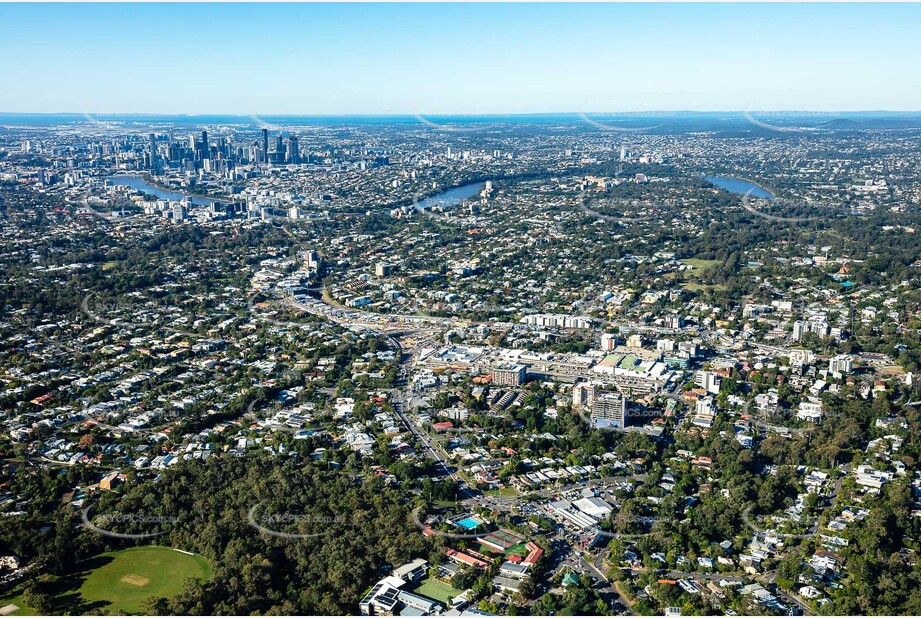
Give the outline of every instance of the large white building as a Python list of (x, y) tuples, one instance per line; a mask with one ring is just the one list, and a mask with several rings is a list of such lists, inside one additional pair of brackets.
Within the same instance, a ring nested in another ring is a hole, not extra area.
[(713, 372), (705, 371), (699, 371), (695, 373), (694, 381), (697, 386), (704, 389), (709, 393), (714, 394), (718, 394), (720, 390), (722, 378), (721, 376)]
[(573, 387), (573, 409), (586, 409), (591, 410), (594, 402), (602, 390), (599, 385), (591, 382), (580, 382)]
[(815, 423), (819, 421), (823, 414), (823, 406), (820, 400), (810, 398), (810, 400), (801, 402), (795, 417), (799, 420), (803, 420)]
[(555, 501), (550, 503), (549, 508), (550, 512), (558, 518), (580, 529), (586, 529), (597, 525), (597, 520), (574, 507), (571, 502), (565, 500)]
[(522, 323), (528, 325), (552, 328), (589, 329), (594, 326), (594, 321), (591, 317), (583, 316), (571, 316), (556, 314), (535, 314), (524, 317), (519, 321)]
[(800, 349), (794, 349), (789, 351), (789, 358), (792, 363), (798, 363), (802, 365), (808, 365), (813, 363), (816, 358), (816, 354), (810, 350)]
[(800, 341), (805, 338), (808, 334), (814, 334), (820, 338), (825, 337), (828, 333), (828, 324), (823, 320), (810, 320), (806, 321), (795, 321), (793, 327), (793, 337), (794, 341)]
[(605, 501), (595, 497), (586, 497), (576, 501), (572, 504), (581, 511), (600, 521), (607, 518), (613, 510), (611, 506)]
[(509, 364), (496, 367), (493, 371), (493, 384), (501, 386), (518, 386), (525, 382), (527, 367), (522, 364), (513, 365)]
[(829, 364), (829, 370), (834, 374), (847, 374), (851, 372), (853, 368), (853, 358), (849, 355), (844, 354), (842, 355), (836, 356), (830, 359)]

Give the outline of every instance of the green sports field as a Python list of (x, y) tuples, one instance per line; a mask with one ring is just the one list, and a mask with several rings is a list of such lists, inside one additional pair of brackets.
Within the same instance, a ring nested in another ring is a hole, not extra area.
[(412, 592), (441, 602), (447, 604), (451, 598), (458, 596), (462, 591), (455, 589), (450, 585), (430, 577), (422, 581), (420, 585)]
[(185, 580), (189, 578), (207, 579), (212, 575), (207, 561), (201, 556), (192, 556), (164, 547), (140, 547), (100, 555), (88, 562), (95, 563), (89, 570), (85, 569), (86, 575), (78, 593), (85, 601), (94, 605), (105, 602), (107, 609), (121, 613), (143, 613), (143, 602), (151, 596), (170, 597), (179, 593)]
[[(101, 554), (78, 564), (73, 572), (59, 578), (50, 585), (53, 596), (54, 613), (67, 615), (84, 614), (98, 610), (111, 614), (143, 614), (145, 601), (151, 596), (169, 598), (181, 592), (184, 581), (190, 578), (205, 580), (211, 577), (211, 568), (203, 557), (196, 555), (192, 556), (164, 547), (151, 546), (134, 548)], [(21, 603), (21, 597), (11, 596), (6, 602)], [(21, 605), (17, 614), (30, 614), (29, 609)]]

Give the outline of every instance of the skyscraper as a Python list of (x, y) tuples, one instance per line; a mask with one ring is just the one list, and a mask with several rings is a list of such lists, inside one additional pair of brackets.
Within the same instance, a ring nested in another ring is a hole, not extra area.
[(299, 163), (299, 148), (298, 141), (297, 137), (292, 135), (288, 140), (288, 147), (286, 155), (286, 162), (290, 163), (295, 164)]
[(268, 129), (263, 127), (262, 131), (263, 145), (263, 154), (266, 164), (268, 161)]
[(207, 131), (203, 130), (201, 134), (201, 156), (202, 160), (211, 158), (210, 154), (210, 148)]
[(149, 133), (150, 164), (151, 168), (157, 168), (158, 161), (157, 146), (156, 135), (153, 133)]

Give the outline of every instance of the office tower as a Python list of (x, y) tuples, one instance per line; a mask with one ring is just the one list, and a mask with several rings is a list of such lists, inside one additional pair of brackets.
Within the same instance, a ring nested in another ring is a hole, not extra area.
[(150, 164), (152, 168), (157, 168), (158, 158), (156, 136), (154, 133), (150, 133), (149, 136), (150, 160)]
[(203, 130), (201, 134), (201, 149), (202, 153), (201, 156), (202, 160), (211, 158), (210, 154), (210, 148), (207, 131)]
[(299, 149), (298, 140), (296, 136), (290, 136), (288, 140), (288, 147), (286, 155), (286, 162), (295, 164), (299, 163)]
[(262, 131), (263, 145), (263, 151), (265, 162), (268, 162), (268, 129), (263, 127)]

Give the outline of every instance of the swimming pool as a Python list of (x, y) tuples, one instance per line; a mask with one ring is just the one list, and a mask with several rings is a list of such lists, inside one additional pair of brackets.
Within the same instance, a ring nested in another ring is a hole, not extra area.
[(467, 530), (471, 530), (476, 528), (481, 525), (480, 521), (473, 517), (468, 517), (464, 519), (456, 522), (456, 525), (461, 527)]

